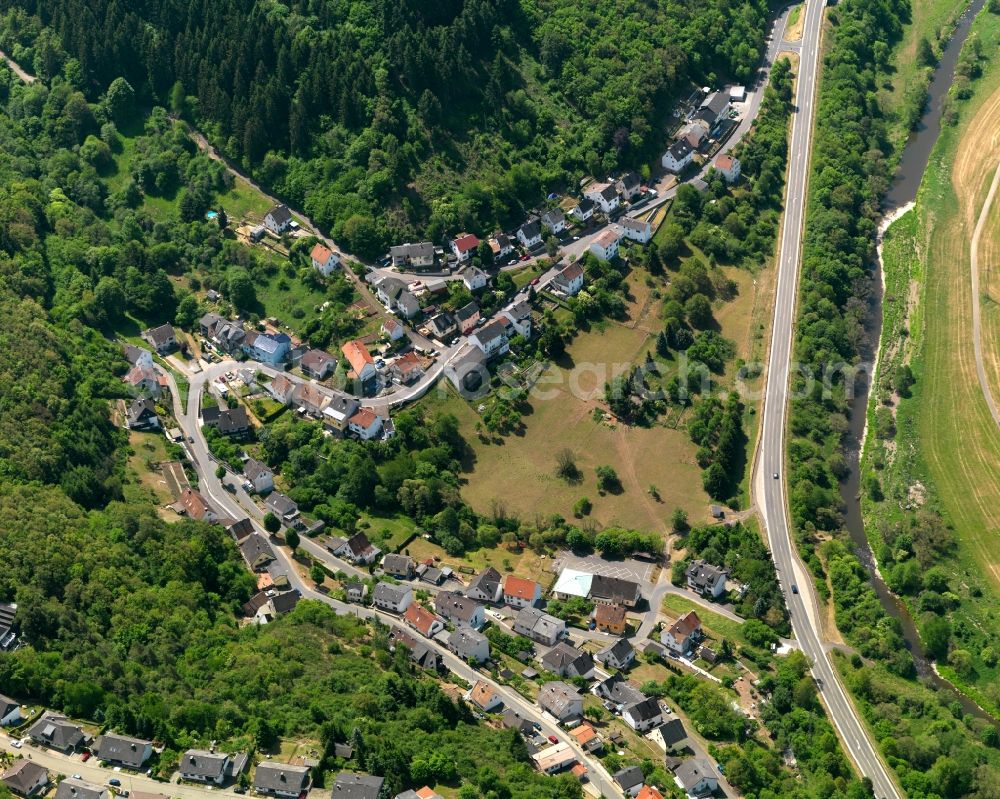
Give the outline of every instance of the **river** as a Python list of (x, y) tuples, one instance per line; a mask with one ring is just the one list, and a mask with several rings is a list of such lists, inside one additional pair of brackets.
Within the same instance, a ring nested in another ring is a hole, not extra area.
[[(924, 652), (913, 620), (903, 602), (890, 591), (880, 574), (866, 535), (860, 500), (861, 493), (859, 461), (861, 445), (865, 435), (869, 385), (860, 381), (851, 406), (851, 416), (845, 451), (850, 468), (850, 474), (841, 485), (845, 524), (851, 536), (857, 555), (868, 571), (873, 588), (886, 613), (897, 620), (920, 677), (959, 702), (966, 713), (997, 723), (990, 715), (938, 674)], [(919, 123), (908, 139), (891, 186), (882, 202), (887, 220), (914, 202), (933, 148), (940, 133), (944, 99), (952, 83), (957, 60), (975, 17), (984, 6), (986, 0), (974, 0), (960, 18), (935, 70), (928, 91), (928, 100)], [(874, 364), (878, 351), (882, 318), (882, 287), (877, 272), (873, 277), (865, 335), (859, 354), (863, 363)]]

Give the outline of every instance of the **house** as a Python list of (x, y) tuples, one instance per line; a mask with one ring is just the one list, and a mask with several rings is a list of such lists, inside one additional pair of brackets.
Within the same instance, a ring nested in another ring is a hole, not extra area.
[(374, 562), (381, 553), (380, 549), (372, 545), (364, 533), (359, 532), (347, 539), (337, 548), (331, 550), (333, 554), (345, 558), (353, 563), (366, 565)]
[(0, 782), (16, 795), (27, 798), (39, 794), (44, 794), (49, 782), (48, 771), (43, 767), (29, 759), (18, 759), (0, 777)]
[(634, 685), (628, 681), (620, 674), (615, 674), (598, 683), (592, 689), (592, 693), (616, 706), (620, 711), (626, 707), (645, 701), (647, 697)]
[(18, 640), (17, 634), (14, 630), (17, 607), (17, 603), (0, 603), (0, 651), (11, 651), (16, 647)]
[(703, 102), (701, 106), (694, 114), (694, 118), (702, 120), (708, 125), (710, 130), (715, 128), (721, 121), (727, 117), (730, 109), (730, 100), (728, 91), (716, 91), (709, 95)]
[(242, 345), (242, 350), (250, 358), (274, 366), (284, 362), (291, 348), (291, 340), (289, 336), (283, 333), (262, 333), (251, 331), (245, 334)]
[(220, 785), (225, 781), (230, 765), (230, 756), (224, 753), (194, 749), (190, 749), (185, 752), (181, 758), (179, 766), (179, 772), (181, 779), (192, 782), (211, 783)]
[(613, 780), (617, 783), (626, 796), (633, 797), (637, 796), (644, 784), (645, 777), (640, 767), (634, 765), (621, 769), (612, 775)]
[(480, 309), (475, 302), (469, 302), (454, 313), (454, 318), (459, 330), (463, 334), (467, 334), (471, 332), (479, 321), (481, 317)]
[(444, 371), (445, 376), (462, 396), (468, 398), (482, 396), (489, 392), (489, 373), (486, 363), (486, 356), (482, 349), (474, 343), (467, 342), (446, 365)]
[(249, 239), (251, 243), (257, 243), (263, 239), (266, 234), (266, 228), (262, 225), (252, 227), (249, 234)]
[(165, 355), (174, 350), (178, 346), (173, 327), (169, 324), (165, 324), (146, 330), (142, 335), (143, 339), (149, 343), (158, 354)]
[(409, 586), (381, 582), (376, 585), (372, 595), (374, 606), (382, 610), (397, 613), (404, 613), (413, 601), (413, 592)]
[(122, 348), (125, 358), (132, 367), (140, 367), (153, 368), (153, 358), (151, 352), (145, 349), (126, 342)]
[(362, 440), (370, 440), (380, 435), (382, 431), (382, 417), (374, 412), (371, 408), (365, 407), (360, 407), (348, 421), (348, 429)]
[(592, 218), (595, 208), (594, 202), (588, 198), (584, 198), (575, 206), (571, 209), (570, 214), (578, 220), (582, 222), (588, 221)]
[(389, 366), (389, 373), (393, 380), (402, 385), (408, 385), (417, 381), (425, 372), (424, 364), (419, 355), (415, 351), (411, 351), (399, 357)]
[(624, 236), (633, 241), (643, 244), (648, 243), (652, 236), (652, 230), (649, 222), (626, 216), (621, 221), (621, 229)]
[(510, 729), (515, 729), (526, 737), (534, 736), (535, 731), (531, 722), (523, 718), (514, 710), (509, 709), (504, 712), (501, 721), (504, 727)]
[(622, 176), (616, 181), (615, 188), (623, 200), (630, 201), (641, 191), (641, 180), (638, 174), (633, 171), (630, 171)]
[(337, 366), (337, 359), (332, 355), (324, 350), (316, 349), (309, 349), (302, 357), (299, 365), (303, 372), (306, 376), (320, 380), (324, 379), (335, 371)]
[(367, 585), (359, 581), (347, 581), (343, 585), (346, 601), (352, 603), (362, 603), (367, 593)]
[(484, 712), (491, 712), (502, 706), (503, 702), (494, 687), (484, 680), (478, 680), (465, 696), (466, 700), (475, 705)]
[(22, 717), (19, 704), (4, 695), (0, 695), (0, 727), (4, 727), (18, 724), (22, 721)]
[(291, 405), (301, 412), (317, 418), (321, 417), (331, 401), (330, 395), (316, 384), (300, 382), (295, 384), (291, 394)]
[(97, 738), (92, 748), (94, 754), (102, 761), (106, 761), (113, 765), (135, 770), (139, 770), (152, 754), (152, 742), (112, 733), (105, 733)]
[(619, 208), (620, 204), (620, 199), (614, 185), (606, 183), (594, 183), (587, 187), (584, 193), (585, 198), (590, 199), (604, 214), (610, 214)]
[(689, 142), (685, 139), (678, 139), (669, 147), (662, 157), (661, 162), (663, 168), (670, 172), (677, 174), (681, 172), (692, 162), (694, 151)]
[(200, 321), (200, 331), (202, 336), (216, 345), (220, 349), (228, 353), (240, 351), (245, 338), (246, 332), (241, 321), (230, 321), (215, 313), (207, 313)]
[(698, 150), (709, 135), (709, 125), (702, 120), (698, 119), (694, 119), (687, 123), (679, 132), (677, 136), (677, 140), (682, 140), (687, 142), (693, 150)]
[(560, 677), (577, 677), (588, 678), (593, 674), (594, 662), (590, 655), (578, 649), (566, 641), (561, 641), (539, 659), (544, 668)]
[(274, 491), (269, 495), (265, 501), (266, 509), (273, 513), (283, 522), (287, 523), (299, 516), (299, 510), (296, 502), (280, 492)]
[(436, 671), (440, 665), (437, 653), (427, 644), (401, 628), (394, 628), (389, 634), (390, 648), (393, 652), (397, 647), (402, 646), (408, 650), (410, 660), (420, 667), (432, 671)]
[(416, 569), (417, 574), (420, 580), (428, 583), (432, 585), (440, 585), (446, 577), (442, 570), (432, 565), (433, 561), (420, 563)]
[(381, 333), (385, 334), (392, 341), (397, 341), (405, 336), (405, 328), (399, 321), (393, 318), (387, 318), (382, 322)]
[(481, 241), (473, 234), (463, 233), (451, 241), (451, 248), (453, 253), (460, 263), (468, 260), (474, 254)]
[(215, 427), (221, 434), (235, 438), (244, 438), (250, 431), (250, 422), (245, 407), (240, 405), (235, 408), (202, 408), (202, 419), (205, 427)]
[(463, 660), (472, 663), (484, 663), (490, 660), (490, 644), (485, 635), (469, 627), (460, 626), (448, 635), (447, 648)]
[(584, 269), (577, 263), (572, 263), (567, 266), (554, 277), (551, 285), (558, 291), (567, 296), (575, 296), (582, 288), (584, 284)]
[(463, 271), (462, 276), (463, 283), (468, 290), (472, 292), (479, 290), (486, 287), (488, 282), (488, 275), (477, 267), (473, 266)]
[(317, 243), (313, 248), (310, 255), (312, 266), (325, 276), (329, 276), (340, 265), (340, 258), (328, 248), (321, 243)]
[(256, 793), (270, 796), (283, 797), (287, 799), (294, 799), (303, 793), (309, 790), (311, 782), (310, 777), (310, 769), (305, 766), (292, 765), (268, 760), (258, 764), (255, 771), (253, 782), (253, 788)]
[(278, 374), (266, 385), (266, 390), (276, 401), (286, 405), (291, 402), (293, 392), (296, 385), (286, 376), (282, 374)]
[(644, 732), (659, 725), (663, 719), (663, 712), (658, 699), (650, 697), (642, 701), (625, 707), (622, 713), (622, 719), (631, 727), (638, 732)]
[(482, 327), (469, 336), (469, 341), (482, 350), (487, 359), (502, 355), (509, 351), (509, 340), (507, 335), (508, 323), (503, 319), (496, 319)]
[(251, 571), (258, 572), (265, 570), (268, 565), (276, 560), (275, 554), (267, 540), (258, 533), (253, 533), (245, 538), (239, 545), (243, 557)]
[(332, 799), (381, 799), (384, 778), (367, 774), (342, 772), (336, 777), (332, 791)]
[(576, 688), (564, 682), (558, 681), (546, 682), (542, 687), (537, 698), (537, 702), (541, 709), (561, 722), (565, 722), (581, 718), (583, 710), (583, 698)]
[(682, 761), (674, 772), (675, 783), (690, 797), (701, 797), (710, 795), (718, 789), (719, 779), (718, 775), (711, 763), (701, 758), (696, 757)]
[(600, 233), (590, 244), (589, 251), (602, 261), (609, 261), (618, 256), (619, 250), (620, 236), (617, 230), (613, 226), (607, 228)]
[(408, 319), (412, 318), (419, 313), (420, 309), (418, 300), (407, 288), (405, 283), (397, 278), (389, 277), (379, 280), (376, 286), (376, 293), (379, 299), (386, 307), (390, 311)]
[(724, 593), (728, 574), (725, 569), (709, 563), (702, 559), (698, 559), (691, 562), (686, 571), (687, 587), (701, 595), (707, 597), (717, 598)]
[(567, 226), (566, 217), (560, 209), (554, 209), (544, 213), (541, 219), (542, 223), (553, 235), (557, 235), (565, 230)]
[(661, 641), (673, 655), (678, 657), (688, 655), (702, 637), (700, 620), (694, 611), (689, 611), (678, 619), (661, 633)]
[(122, 379), (134, 392), (155, 398), (159, 397), (161, 392), (159, 377), (154, 369), (150, 366), (136, 365), (131, 368)]
[(253, 458), (248, 458), (243, 467), (243, 471), (248, 482), (253, 486), (253, 491), (259, 494), (264, 494), (274, 489), (274, 473), (267, 465)]
[(532, 332), (532, 324), (531, 305), (526, 301), (522, 300), (507, 307), (502, 312), (516, 333), (521, 336), (526, 340), (530, 340)]
[(597, 603), (620, 604), (630, 609), (635, 607), (642, 598), (640, 588), (637, 583), (619, 578), (600, 575), (595, 575), (591, 584), (590, 599)]
[(268, 211), (263, 220), (264, 227), (275, 235), (280, 235), (289, 229), (292, 225), (292, 218), (290, 210), (286, 204), (278, 204)]
[(424, 787), (417, 790), (408, 790), (395, 796), (394, 799), (443, 799), (443, 797), (425, 785)]
[(86, 742), (87, 737), (79, 726), (72, 723), (64, 716), (51, 712), (46, 712), (29, 728), (27, 735), (38, 745), (67, 753), (71, 752)]
[(342, 346), (342, 352), (354, 376), (362, 383), (366, 383), (374, 379), (377, 373), (372, 356), (365, 345), (357, 340), (352, 340)]
[(589, 752), (595, 752), (603, 749), (603, 740), (590, 724), (584, 723), (570, 731), (569, 734), (584, 751)]
[[(621, 670), (627, 669), (635, 660), (635, 651), (629, 639), (623, 637), (599, 651), (595, 656), (598, 662), (609, 668)], [(611, 606), (600, 606), (603, 607), (613, 607)]]
[(618, 635), (624, 634), (627, 622), (626, 610), (623, 606), (616, 604), (598, 603), (595, 608), (595, 620), (597, 629), (601, 631)]
[(109, 799), (109, 792), (107, 788), (72, 777), (65, 779), (59, 783), (55, 795), (55, 799)]
[(127, 427), (132, 430), (155, 430), (160, 428), (160, 421), (156, 413), (152, 399), (140, 397), (133, 400), (128, 407), (126, 419)]
[(424, 637), (431, 638), (437, 633), (445, 628), (444, 620), (432, 612), (427, 610), (420, 605), (414, 603), (407, 608), (404, 614), (404, 620), (407, 625), (421, 633)]
[(278, 592), (272, 588), (259, 592), (244, 606), (245, 615), (252, 616), (256, 624), (261, 625), (269, 623), (278, 617), (294, 610), (301, 596), (298, 590), (293, 590)]
[(175, 505), (180, 513), (191, 519), (199, 520), (212, 521), (217, 519), (216, 513), (207, 502), (202, 494), (197, 491), (187, 487), (182, 490), (179, 500)]
[(505, 604), (518, 608), (533, 607), (541, 600), (541, 587), (537, 582), (510, 574), (504, 579), (503, 600)]
[(447, 341), (455, 334), (458, 328), (455, 321), (450, 314), (446, 312), (442, 312), (434, 315), (427, 320), (426, 326), (430, 336), (440, 341)]
[(530, 756), (540, 772), (551, 775), (569, 768), (577, 762), (577, 756), (567, 742), (560, 742), (536, 752)]
[(435, 253), (433, 244), (429, 242), (408, 243), (391, 247), (389, 253), (391, 261), (393, 267), (398, 269), (409, 268), (421, 269), (433, 267), (435, 262)]
[(739, 159), (727, 154), (722, 154), (717, 157), (713, 163), (715, 170), (723, 176), (727, 183), (731, 184), (738, 181), (741, 173), (741, 164)]
[(493, 603), (499, 603), (502, 596), (502, 579), (500, 573), (492, 567), (488, 567), (470, 582), (465, 592), (467, 597), (484, 602)]
[(382, 560), (381, 567), (384, 573), (400, 579), (408, 580), (412, 579), (414, 570), (414, 560), (408, 556), (394, 553), (388, 553)]
[(675, 753), (681, 751), (688, 745), (689, 741), (688, 735), (680, 719), (674, 718), (657, 728), (653, 734), (656, 740), (663, 748), (666, 753)]
[(523, 224), (517, 231), (517, 237), (525, 249), (531, 250), (541, 245), (543, 241), (540, 222), (536, 219), (531, 219)]
[(565, 600), (571, 597), (576, 597), (585, 599), (589, 596), (591, 583), (593, 578), (591, 573), (569, 568), (563, 568), (551, 591), (552, 595), (559, 600)]
[(513, 251), (513, 245), (507, 235), (503, 233), (497, 233), (487, 241), (495, 259), (504, 257)]
[(552, 646), (565, 634), (566, 626), (564, 621), (533, 607), (525, 607), (516, 615), (513, 627), (515, 634), (524, 636), (539, 643)]
[(434, 601), (434, 606), (437, 613), (457, 626), (466, 626), (476, 630), (481, 629), (485, 623), (485, 614), (483, 605), (457, 592), (444, 591), (437, 594)]

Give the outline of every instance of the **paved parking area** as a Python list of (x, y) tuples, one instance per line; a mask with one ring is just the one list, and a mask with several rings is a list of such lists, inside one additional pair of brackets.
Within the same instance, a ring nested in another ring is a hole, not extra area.
[(650, 584), (655, 564), (642, 562), (634, 559), (610, 560), (594, 555), (583, 557), (576, 556), (569, 552), (563, 552), (553, 563), (554, 571), (559, 572), (565, 568), (571, 568), (605, 576), (629, 580), (640, 583)]

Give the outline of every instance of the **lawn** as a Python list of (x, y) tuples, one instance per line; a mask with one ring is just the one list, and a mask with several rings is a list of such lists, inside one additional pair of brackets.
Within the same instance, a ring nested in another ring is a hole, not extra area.
[(129, 445), (132, 451), (128, 458), (128, 468), (135, 476), (138, 483), (156, 505), (170, 504), (174, 500), (167, 483), (162, 474), (155, 469), (155, 465), (170, 459), (166, 450), (166, 440), (163, 434), (158, 432), (147, 432), (129, 431)]
[[(551, 570), (553, 561), (543, 554), (541, 555), (529, 549), (518, 551), (510, 551), (501, 546), (491, 550), (479, 550), (465, 553), (462, 557), (448, 556), (440, 546), (419, 536), (403, 550), (416, 560), (421, 561), (431, 558), (440, 558), (441, 564), (452, 567), (457, 573), (462, 566), (477, 573), (491, 566), (502, 574), (511, 573), (537, 581), (546, 589), (555, 582), (556, 576)], [(460, 573), (463, 580), (467, 582), (472, 575)]]
[(745, 642), (742, 633), (742, 624), (708, 610), (702, 606), (682, 596), (668, 593), (664, 598), (663, 603), (664, 612), (678, 617), (691, 610), (695, 611), (701, 621), (704, 628), (713, 638), (720, 639), (725, 638), (731, 641)]
[(402, 515), (392, 516), (378, 515), (371, 513), (365, 513), (359, 526), (366, 531), (369, 538), (375, 545), (387, 552), (396, 552), (406, 539), (412, 535), (415, 529), (415, 523), (410, 519)]
[(286, 263), (278, 267), (275, 273), (256, 283), (256, 296), (259, 304), (263, 309), (263, 318), (276, 317), (281, 323), (299, 329), (319, 314), (319, 309), (325, 299), (323, 293), (308, 286), (296, 275), (294, 269)]

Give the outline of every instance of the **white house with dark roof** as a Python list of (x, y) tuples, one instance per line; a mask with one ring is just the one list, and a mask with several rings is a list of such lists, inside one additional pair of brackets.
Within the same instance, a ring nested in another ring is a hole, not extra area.
[(573, 263), (568, 265), (552, 279), (552, 286), (566, 296), (575, 296), (582, 288), (584, 284), (584, 269), (577, 263)]
[(342, 772), (336, 777), (332, 791), (332, 799), (383, 799), (382, 791), (384, 778), (362, 773), (354, 773)]
[(717, 598), (725, 592), (727, 578), (728, 574), (726, 569), (716, 566), (702, 559), (696, 559), (690, 563), (686, 571), (686, 579), (688, 588), (703, 596)]
[(611, 214), (620, 207), (620, 199), (615, 187), (613, 184), (605, 183), (593, 183), (585, 189), (584, 194), (585, 198), (590, 199), (604, 214)]
[(560, 677), (576, 677), (589, 678), (594, 672), (594, 661), (590, 655), (578, 649), (566, 641), (562, 641), (538, 659), (545, 670), (553, 673)]
[(652, 229), (650, 223), (646, 220), (641, 220), (631, 217), (626, 216), (620, 221), (621, 230), (624, 236), (633, 241), (643, 244), (648, 243), (652, 237)]
[(201, 750), (189, 749), (182, 755), (179, 765), (179, 773), (181, 778), (188, 781), (221, 785), (226, 778), (230, 763), (230, 756), (225, 753)]
[(638, 174), (633, 171), (631, 171), (621, 176), (616, 182), (615, 187), (617, 191), (625, 201), (629, 201), (641, 192), (641, 180)]
[(159, 355), (164, 355), (174, 350), (178, 346), (174, 329), (170, 324), (163, 324), (156, 327), (151, 328), (145, 331), (142, 336), (153, 348)]
[(692, 162), (694, 151), (689, 142), (685, 139), (679, 139), (672, 144), (663, 155), (661, 161), (663, 168), (670, 172), (677, 174), (681, 172)]
[(534, 607), (524, 607), (518, 613), (512, 626), (515, 634), (527, 637), (537, 642), (550, 646), (554, 646), (565, 633), (566, 629), (566, 622)]
[(657, 742), (666, 753), (675, 753), (684, 749), (689, 743), (689, 736), (679, 718), (672, 718), (655, 730), (651, 735), (652, 739)]
[(266, 493), (274, 489), (274, 473), (267, 465), (253, 458), (248, 458), (243, 467), (243, 472), (248, 481), (252, 486), (255, 493), (262, 494)]
[(532, 329), (532, 317), (530, 304), (526, 301), (522, 300), (511, 305), (503, 309), (502, 313), (507, 319), (516, 332), (526, 340), (531, 339)]
[(308, 791), (311, 785), (310, 770), (307, 766), (292, 765), (273, 761), (263, 761), (256, 766), (253, 782), (253, 788), (256, 793), (269, 796), (279, 797), (283, 799), (294, 799), (303, 793)]
[(517, 231), (517, 237), (523, 247), (530, 250), (541, 245), (543, 240), (541, 226), (539, 220), (535, 219), (531, 219), (524, 223)]
[(507, 336), (508, 323), (503, 319), (496, 319), (482, 327), (469, 336), (469, 341), (477, 346), (488, 359), (504, 354), (509, 351), (509, 340)]
[(459, 657), (468, 662), (482, 663), (490, 660), (490, 644), (485, 635), (469, 627), (460, 626), (448, 635), (447, 648)]
[(269, 495), (265, 501), (266, 508), (277, 516), (281, 520), (286, 523), (291, 521), (299, 515), (299, 510), (296, 502), (284, 494), (274, 491)]
[(139, 770), (152, 754), (152, 742), (113, 733), (105, 733), (97, 738), (92, 748), (95, 755), (101, 760), (119, 766), (135, 770)]
[(371, 544), (364, 532), (359, 532), (346, 539), (336, 550), (331, 550), (335, 555), (345, 558), (353, 563), (366, 565), (374, 562), (381, 553), (380, 549)]
[(30, 727), (27, 734), (36, 744), (66, 753), (73, 751), (79, 746), (85, 743), (87, 737), (79, 726), (72, 723), (64, 716), (51, 712), (47, 712)]
[(513, 245), (507, 235), (503, 233), (497, 233), (488, 240), (488, 242), (494, 257), (495, 258), (502, 258), (509, 254), (513, 249)]
[(408, 586), (384, 582), (380, 582), (375, 587), (372, 595), (373, 605), (382, 610), (400, 614), (406, 611), (413, 601), (413, 590)]
[(19, 724), (22, 720), (19, 704), (13, 700), (3, 695), (0, 695), (0, 727), (4, 727)]
[(497, 604), (501, 601), (502, 593), (502, 578), (499, 572), (493, 567), (487, 567), (470, 582), (465, 592), (467, 597), (484, 602)]
[(71, 777), (63, 780), (59, 783), (55, 795), (55, 799), (109, 799), (108, 788)]
[(544, 683), (537, 697), (537, 702), (540, 707), (561, 722), (565, 722), (582, 717), (583, 709), (583, 697), (576, 688), (564, 682), (558, 681)]
[(464, 625), (476, 630), (481, 629), (485, 623), (485, 611), (483, 605), (457, 592), (443, 591), (435, 595), (434, 606), (437, 613), (447, 620), (458, 626)]
[(435, 254), (434, 245), (430, 242), (420, 242), (418, 243), (408, 243), (391, 247), (389, 253), (392, 266), (398, 269), (411, 268), (419, 269), (432, 267), (435, 262)]
[(645, 777), (640, 767), (633, 765), (621, 769), (613, 774), (612, 777), (627, 797), (636, 797), (644, 785)]
[(541, 218), (542, 223), (553, 235), (557, 235), (565, 230), (567, 225), (565, 216), (561, 209), (553, 209), (545, 213)]
[(337, 359), (332, 354), (320, 349), (311, 349), (304, 353), (298, 364), (305, 375), (319, 380), (323, 380), (335, 371), (337, 366)]
[(663, 721), (663, 711), (658, 700), (654, 697), (648, 697), (642, 701), (628, 706), (622, 711), (622, 718), (630, 727), (638, 732), (644, 732), (658, 726)]
[(623, 637), (597, 652), (595, 656), (596, 660), (606, 667), (621, 670), (627, 669), (635, 660), (635, 651), (628, 638)]
[(469, 291), (477, 291), (487, 286), (488, 280), (487, 274), (477, 267), (472, 266), (465, 269), (462, 273), (462, 282)]
[(595, 208), (595, 205), (593, 201), (585, 197), (576, 205), (570, 210), (570, 214), (579, 221), (583, 222), (592, 219)]
[(268, 211), (263, 220), (264, 227), (275, 235), (280, 235), (290, 229), (292, 224), (292, 216), (290, 210), (286, 204), (278, 204)]
[(719, 779), (718, 774), (709, 761), (699, 757), (683, 760), (674, 771), (675, 783), (690, 797), (701, 797), (711, 795), (718, 789)]
[(44, 793), (49, 784), (49, 778), (47, 769), (29, 759), (19, 759), (0, 775), (0, 783), (6, 786), (12, 793), (25, 799)]

